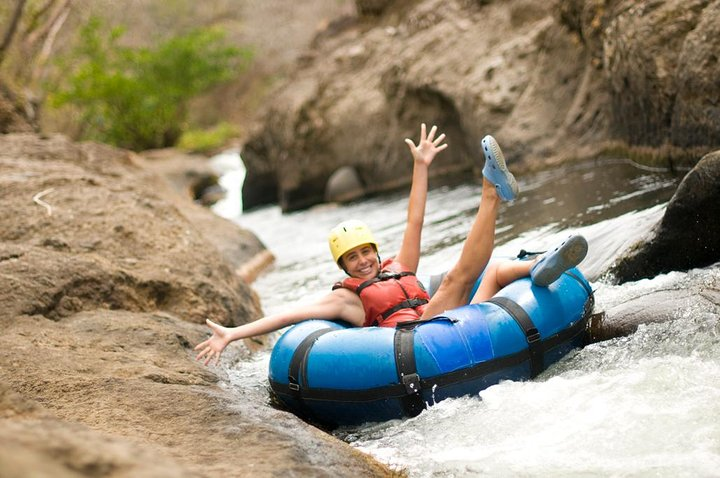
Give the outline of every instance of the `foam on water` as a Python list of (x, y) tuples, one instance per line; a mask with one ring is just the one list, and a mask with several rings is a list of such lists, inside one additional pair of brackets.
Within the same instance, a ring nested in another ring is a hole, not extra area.
[[(501, 382), (476, 396), (446, 400), (433, 406), (416, 418), (336, 431), (337, 436), (385, 462), (407, 469), (411, 477), (518, 476), (588, 477), (623, 476), (720, 476), (720, 311), (678, 304), (673, 321), (643, 326), (631, 336), (594, 344), (570, 355), (530, 382)], [(625, 161), (602, 164), (577, 165), (521, 179), (521, 199), (501, 207), (498, 223), (497, 254), (511, 256), (521, 249), (543, 249), (571, 233), (582, 232), (589, 240), (590, 252), (580, 268), (593, 281), (599, 311), (654, 291), (682, 288), (720, 290), (720, 266), (683, 273), (673, 273), (620, 286), (604, 283), (601, 275), (618, 255), (646, 233), (663, 214), (665, 205), (679, 179), (664, 173), (635, 169)], [(358, 217), (371, 224), (385, 256), (398, 249), (405, 217), (406, 195), (398, 194), (337, 207), (325, 206), (283, 216), (275, 206), (236, 217), (237, 222), (257, 233), (278, 258), (275, 268), (254, 284), (267, 314), (323, 295), (342, 274), (330, 260), (325, 241), (327, 231), (341, 220)], [(446, 270), (459, 253), (481, 192), (477, 184), (433, 189), (429, 195), (420, 272), (431, 273)], [(267, 364), (270, 356), (266, 351), (250, 362), (228, 362), (229, 385), (250, 399), (267, 400)]]
[(504, 382), (483, 391), (476, 397), (446, 400), (434, 406), (416, 418), (339, 433), (355, 446), (391, 464), (406, 468), (412, 476), (469, 476), (476, 473), (500, 476), (717, 476), (720, 459), (720, 426), (716, 419), (720, 414), (720, 321), (717, 313), (709, 313), (665, 323), (643, 326), (633, 336), (587, 346), (530, 382)]

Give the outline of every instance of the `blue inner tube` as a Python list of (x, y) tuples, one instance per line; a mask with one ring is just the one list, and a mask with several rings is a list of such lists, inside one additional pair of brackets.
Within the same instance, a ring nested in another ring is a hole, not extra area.
[(273, 394), (282, 405), (302, 417), (327, 427), (345, 426), (415, 416), (428, 406), (447, 398), (474, 394), (502, 380), (523, 380), (532, 378), (573, 349), (583, 345), (593, 302), (592, 288), (579, 270), (571, 269), (549, 287), (534, 286), (529, 277), (513, 282), (487, 302), (459, 307), (427, 321), (403, 324), (396, 328), (367, 327), (358, 329), (341, 321), (311, 320), (297, 324), (284, 333), (273, 348), (270, 363), (269, 380)]

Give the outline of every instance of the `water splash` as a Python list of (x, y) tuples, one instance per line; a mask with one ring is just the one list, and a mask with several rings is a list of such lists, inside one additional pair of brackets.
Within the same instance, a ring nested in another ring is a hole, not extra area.
[(414, 419), (373, 426), (346, 434), (346, 439), (356, 447), (388, 463), (408, 469), (412, 477), (485, 475), (490, 476), (715, 476), (720, 462), (720, 428), (714, 418), (720, 416), (720, 315), (707, 314), (642, 327), (633, 336), (588, 346), (530, 382), (504, 382), (485, 390), (477, 397), (445, 400)]
[[(478, 396), (444, 400), (415, 418), (337, 431), (337, 436), (387, 463), (407, 469), (412, 477), (505, 476), (601, 477), (610, 476), (717, 476), (720, 468), (720, 335), (718, 310), (679, 306), (672, 321), (640, 327), (632, 336), (594, 344), (572, 354), (531, 382), (503, 382), (484, 391)], [(652, 291), (678, 288), (720, 289), (720, 266), (683, 273), (673, 273), (621, 286), (608, 285), (597, 279), (615, 257), (645, 233), (659, 219), (678, 179), (664, 173), (636, 170), (623, 161), (604, 164), (579, 165), (523, 178), (521, 199), (500, 208), (498, 254), (512, 256), (521, 248), (544, 248), (572, 232), (582, 232), (589, 240), (592, 249), (580, 268), (593, 279), (599, 308), (607, 309)], [(241, 215), (234, 219), (257, 233), (278, 258), (275, 268), (255, 283), (266, 313), (282, 310), (296, 302), (309, 301), (324, 294), (341, 273), (328, 258), (325, 233), (339, 221), (353, 217), (367, 218), (387, 255), (398, 249), (406, 205), (404, 193), (335, 207), (326, 206), (283, 216), (276, 206)], [(422, 272), (444, 271), (458, 254), (477, 206), (480, 187), (474, 184), (434, 189), (429, 196), (423, 240)], [(268, 352), (254, 360), (229, 367), (230, 386), (251, 399), (266, 400)]]

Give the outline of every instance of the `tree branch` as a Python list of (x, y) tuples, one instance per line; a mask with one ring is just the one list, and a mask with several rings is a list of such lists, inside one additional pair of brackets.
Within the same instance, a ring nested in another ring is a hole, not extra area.
[(52, 26), (44, 42), (40, 53), (33, 67), (33, 70), (31, 76), (31, 84), (35, 84), (40, 77), (41, 77), (48, 59), (50, 57), (55, 40), (58, 34), (68, 17), (71, 10), (71, 6), (69, 2), (65, 5), (64, 11), (56, 20)]
[(6, 55), (6, 53), (10, 45), (17, 30), (26, 2), (26, 0), (17, 0), (16, 7), (7, 30), (3, 38), (2, 44), (0, 44), (0, 64), (2, 63)]
[(45, 15), (55, 3), (57, 0), (47, 0), (45, 4), (36, 11), (35, 13), (31, 15), (30, 19), (26, 22), (27, 26), (24, 32), (24, 36), (27, 36), (36, 28), (41, 17)]
[(43, 38), (48, 35), (59, 18), (64, 14), (66, 10), (71, 4), (71, 0), (65, 0), (61, 3), (56, 5), (50, 15), (50, 18), (38, 29), (28, 34), (25, 41), (27, 51), (31, 51), (33, 46)]

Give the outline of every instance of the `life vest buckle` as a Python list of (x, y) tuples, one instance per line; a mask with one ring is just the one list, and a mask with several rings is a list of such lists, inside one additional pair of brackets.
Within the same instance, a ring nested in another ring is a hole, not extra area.
[(393, 272), (381, 272), (377, 277), (378, 280), (381, 281), (393, 279), (398, 279), (403, 276), (401, 273)]

